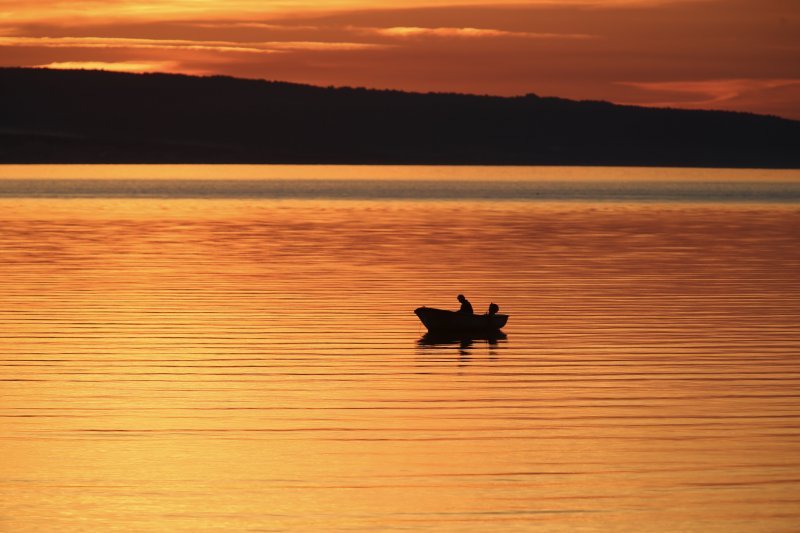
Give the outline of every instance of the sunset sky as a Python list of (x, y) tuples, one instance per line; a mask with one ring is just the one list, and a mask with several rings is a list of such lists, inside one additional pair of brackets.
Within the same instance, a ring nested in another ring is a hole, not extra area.
[(502, 95), (535, 94), (580, 99), (600, 99), (630, 104), (751, 111), (800, 119), (800, 0), (540, 0), (493, 2), (486, 0), (323, 0), (159, 0), (0, 0), (0, 65), (217, 74), (338, 86), (345, 85), (423, 91), (450, 91)]

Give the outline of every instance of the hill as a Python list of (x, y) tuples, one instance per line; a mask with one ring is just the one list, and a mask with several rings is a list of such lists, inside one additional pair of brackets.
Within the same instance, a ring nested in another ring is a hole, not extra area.
[(426, 94), (350, 88), (326, 88), (272, 81), (162, 74), (145, 74), (13, 68), (1, 68), (0, 73), (0, 163), (336, 163), (371, 164), (501, 164), (692, 166), (800, 168), (800, 122), (775, 117), (730, 112), (643, 108), (591, 101), (574, 101), (530, 95), (511, 98), (456, 94)]

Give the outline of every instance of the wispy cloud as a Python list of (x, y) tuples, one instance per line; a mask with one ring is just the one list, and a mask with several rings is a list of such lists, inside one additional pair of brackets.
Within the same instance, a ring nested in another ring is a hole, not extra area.
[(488, 38), (507, 37), (531, 39), (589, 39), (593, 36), (586, 34), (552, 33), (521, 32), (493, 29), (466, 27), (439, 27), (433, 28), (410, 26), (399, 26), (386, 28), (362, 28), (361, 31), (384, 36), (402, 38), (426, 37)]
[(175, 62), (171, 61), (151, 61), (147, 62), (135, 61), (107, 62), (93, 61), (70, 61), (66, 62), (54, 62), (35, 66), (41, 68), (73, 70), (77, 69), (84, 70), (102, 70), (120, 72), (132, 72), (136, 73), (151, 72), (176, 71), (180, 69), (179, 65)]
[(180, 24), (187, 26), (202, 28), (246, 28), (263, 29), (275, 31), (315, 31), (321, 28), (315, 25), (279, 24), (260, 22), (232, 21), (214, 22), (208, 22), (202, 21), (190, 22), (182, 21)]
[(649, 82), (619, 82), (619, 84), (661, 94), (665, 97), (664, 101), (647, 103), (648, 105), (659, 106), (698, 106), (718, 104), (737, 99), (746, 94), (758, 91), (773, 89), (795, 85), (800, 86), (800, 79), (719, 79), (715, 80), (683, 81)]
[(260, 47), (251, 46), (248, 44), (223, 41), (203, 41), (160, 39), (119, 38), (93, 37), (0, 37), (0, 46), (7, 47), (21, 46), (49, 48), (103, 48), (197, 50), (227, 52), (264, 53), (270, 51)]
[[(385, 0), (376, 5), (374, 0), (316, 0), (229, 0), (223, 2), (213, 0), (2, 0), (3, 10), (0, 14), (0, 19), (7, 23), (40, 23), (45, 21), (58, 22), (66, 26), (86, 24), (91, 21), (161, 21), (204, 20), (208, 21), (257, 19), (261, 17), (290, 16), (302, 16), (359, 11), (372, 11), (398, 9), (472, 7), (498, 7), (497, 3), (486, 0)], [(500, 7), (559, 7), (580, 6), (604, 9), (635, 6), (646, 7), (656, 7), (669, 4), (697, 2), (699, 0), (503, 0)]]
[(285, 51), (300, 50), (318, 51), (331, 50), (361, 50), (381, 48), (386, 48), (387, 45), (370, 43), (340, 42), (312, 41), (274, 41), (264, 44), (274, 50), (281, 50)]
[(384, 45), (372, 44), (368, 43), (297, 41), (244, 42), (226, 41), (201, 41), (191, 40), (89, 37), (0, 37), (0, 47), (13, 47), (74, 48), (100, 48), (153, 49), (253, 53), (259, 54), (303, 50), (356, 50), (386, 47)]

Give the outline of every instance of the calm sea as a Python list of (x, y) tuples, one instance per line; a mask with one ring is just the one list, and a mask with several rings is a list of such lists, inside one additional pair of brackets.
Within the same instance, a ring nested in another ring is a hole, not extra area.
[[(0, 166), (0, 531), (88, 531), (795, 531), (800, 520), (800, 171), (481, 167)], [(412, 310), (421, 305), (456, 309), (456, 294), (465, 293), (479, 313), (495, 301), (510, 316), (505, 339), (429, 342)]]

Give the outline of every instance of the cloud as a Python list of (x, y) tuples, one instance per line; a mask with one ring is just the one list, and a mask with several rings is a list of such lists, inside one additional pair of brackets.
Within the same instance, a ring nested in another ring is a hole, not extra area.
[(750, 93), (791, 86), (800, 86), (800, 79), (719, 79), (715, 80), (683, 81), (649, 82), (620, 82), (618, 84), (651, 92), (661, 93), (667, 98), (672, 96), (671, 100), (651, 102), (646, 105), (655, 106), (688, 106), (697, 107), (718, 104), (738, 99)]
[(287, 51), (294, 50), (322, 51), (327, 50), (361, 50), (382, 48), (386, 48), (386, 45), (369, 43), (339, 42), (311, 41), (273, 41), (268, 43), (263, 43), (274, 50), (283, 50)]
[[(0, 18), (7, 24), (53, 22), (69, 26), (101, 21), (165, 21), (204, 20), (209, 21), (232, 20), (255, 20), (259, 18), (281, 16), (300, 17), (335, 13), (400, 9), (419, 9), (460, 7), (497, 8), (497, 4), (487, 0), (384, 0), (378, 7), (373, 0), (274, 0), (267, 2), (260, 0), (190, 0), (2, 0), (3, 8)], [(604, 9), (632, 7), (656, 7), (669, 4), (691, 3), (699, 0), (503, 0), (500, 7), (559, 7), (580, 6)]]
[(259, 22), (226, 21), (224, 22), (189, 22), (183, 21), (179, 24), (200, 28), (239, 28), (262, 29), (277, 31), (315, 31), (320, 29), (319, 26), (313, 25), (278, 24)]
[(365, 28), (361, 31), (391, 37), (404, 38), (427, 37), (486, 38), (509, 37), (532, 39), (583, 39), (592, 38), (592, 36), (584, 34), (544, 33), (508, 31), (495, 29), (487, 29), (468, 27), (441, 27), (433, 28), (401, 26), (385, 28)]
[(81, 61), (69, 61), (65, 62), (54, 62), (35, 66), (41, 68), (73, 70), (102, 70), (120, 72), (132, 72), (136, 73), (172, 71), (179, 69), (178, 64), (172, 61), (155, 61), (145, 62), (131, 61), (113, 62), (91, 61), (79, 62)]
[(119, 38), (95, 37), (0, 37), (0, 46), (7, 47), (19, 46), (53, 48), (106, 48), (196, 50), (224, 52), (236, 52), (263, 53), (269, 51), (258, 47), (249, 46), (244, 43), (239, 43), (220, 41), (201, 41), (162, 39)]
[(102, 37), (0, 37), (0, 47), (31, 47), (54, 48), (109, 48), (181, 50), (250, 53), (261, 54), (303, 50), (313, 51), (330, 50), (357, 50), (386, 47), (384, 45), (363, 43), (312, 41), (278, 41), (258, 42), (204, 41), (172, 39), (112, 38)]

